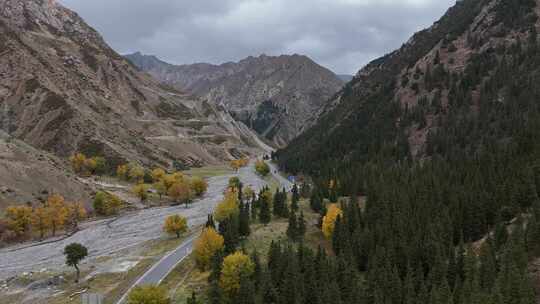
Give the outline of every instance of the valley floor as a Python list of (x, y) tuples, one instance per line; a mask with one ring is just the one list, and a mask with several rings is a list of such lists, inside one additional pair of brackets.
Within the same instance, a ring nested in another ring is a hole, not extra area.
[[(113, 257), (119, 253), (136, 247), (150, 240), (156, 239), (163, 235), (162, 226), (165, 218), (172, 214), (181, 214), (187, 218), (190, 227), (196, 227), (205, 223), (207, 217), (222, 198), (229, 179), (234, 173), (208, 178), (208, 191), (203, 198), (193, 203), (187, 208), (180, 206), (145, 209), (125, 214), (118, 218), (111, 220), (102, 220), (90, 222), (81, 225), (81, 230), (75, 234), (57, 242), (28, 245), (0, 249), (0, 280), (5, 280), (11, 277), (25, 273), (34, 272), (67, 270), (64, 264), (65, 258), (62, 251), (65, 246), (75, 242), (83, 244), (89, 248), (89, 257), (82, 266), (84, 267), (94, 263), (101, 258), (108, 257)], [(259, 189), (267, 183), (255, 173), (252, 164), (250, 166), (240, 169), (238, 175), (245, 185), (249, 185), (254, 189)]]

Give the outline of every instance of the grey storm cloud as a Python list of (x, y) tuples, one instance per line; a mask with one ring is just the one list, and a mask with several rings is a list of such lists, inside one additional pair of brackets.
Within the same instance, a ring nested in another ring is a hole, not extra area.
[(415, 32), (433, 24), (456, 0), (189, 0), (60, 0), (63, 4), (79, 13), (86, 21), (100, 31), (108, 43), (120, 53), (139, 51), (148, 54), (153, 54), (171, 63), (184, 64), (199, 62), (220, 63), (239, 60), (248, 56), (291, 54), (295, 53), (307, 55), (319, 63), (338, 73), (353, 74), (366, 63), (397, 48)]

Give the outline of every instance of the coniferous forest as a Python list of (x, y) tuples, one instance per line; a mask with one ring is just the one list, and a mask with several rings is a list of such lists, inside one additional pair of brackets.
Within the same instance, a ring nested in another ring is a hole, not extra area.
[[(268, 261), (252, 286), (244, 287), (258, 291), (254, 300), (266, 303), (534, 303), (536, 298), (533, 279), (528, 267), (530, 261), (540, 256), (540, 83), (540, 57), (536, 26), (535, 1), (507, 1), (498, 1), (492, 12), (499, 30), (491, 36), (468, 28), (472, 18), (483, 9), (487, 1), (461, 1), (444, 16), (433, 31), (417, 33), (415, 50), (407, 47), (373, 63), (378, 68), (368, 80), (358, 77), (343, 90), (341, 104), (320, 120), (317, 126), (274, 155), (282, 168), (295, 174), (306, 174), (313, 180), (312, 207), (323, 213), (325, 208), (320, 206), (322, 199), (334, 201), (339, 197), (350, 197), (350, 203), (342, 203), (343, 215), (338, 218), (332, 238), (333, 254), (275, 244), (269, 253)], [(423, 45), (427, 51), (440, 43), (445, 52), (452, 53), (457, 36), (466, 36), (466, 47), (474, 51), (462, 71), (450, 71), (437, 52), (425, 68), (413, 69), (411, 64), (427, 53), (419, 50)], [(417, 94), (416, 105), (402, 104), (394, 93), (401, 87), (411, 87)], [(426, 131), (426, 139), (421, 149), (413, 153), (410, 138), (417, 131)], [(408, 66), (414, 76), (395, 77), (396, 72)], [(464, 26), (451, 22), (458, 15)], [(500, 37), (512, 37), (501, 42)]]

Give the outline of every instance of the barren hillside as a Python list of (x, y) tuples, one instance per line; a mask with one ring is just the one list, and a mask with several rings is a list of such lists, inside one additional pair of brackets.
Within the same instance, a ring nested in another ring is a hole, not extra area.
[(343, 86), (344, 82), (332, 72), (319, 65), (306, 56), (296, 55), (288, 56), (284, 55), (276, 57), (263, 55), (256, 57), (249, 57), (238, 62), (231, 62), (220, 65), (207, 64), (203, 63), (177, 66), (166, 63), (155, 57), (136, 53), (125, 57), (144, 70), (148, 72), (161, 82), (200, 96), (212, 104), (221, 105), (231, 112), (239, 120), (244, 122), (259, 133), (279, 146), (283, 146), (314, 124), (327, 101)]

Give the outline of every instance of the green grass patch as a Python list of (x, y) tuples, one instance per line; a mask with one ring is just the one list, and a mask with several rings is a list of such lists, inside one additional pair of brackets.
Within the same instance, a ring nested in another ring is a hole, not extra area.
[(243, 245), (248, 251), (250, 253), (256, 250), (262, 258), (265, 258), (268, 251), (272, 242), (281, 241), (286, 241), (287, 239), (286, 233), (288, 225), (288, 219), (278, 219), (274, 218), (270, 223), (266, 225), (260, 224), (251, 224), (251, 233), (249, 237), (244, 241)]

